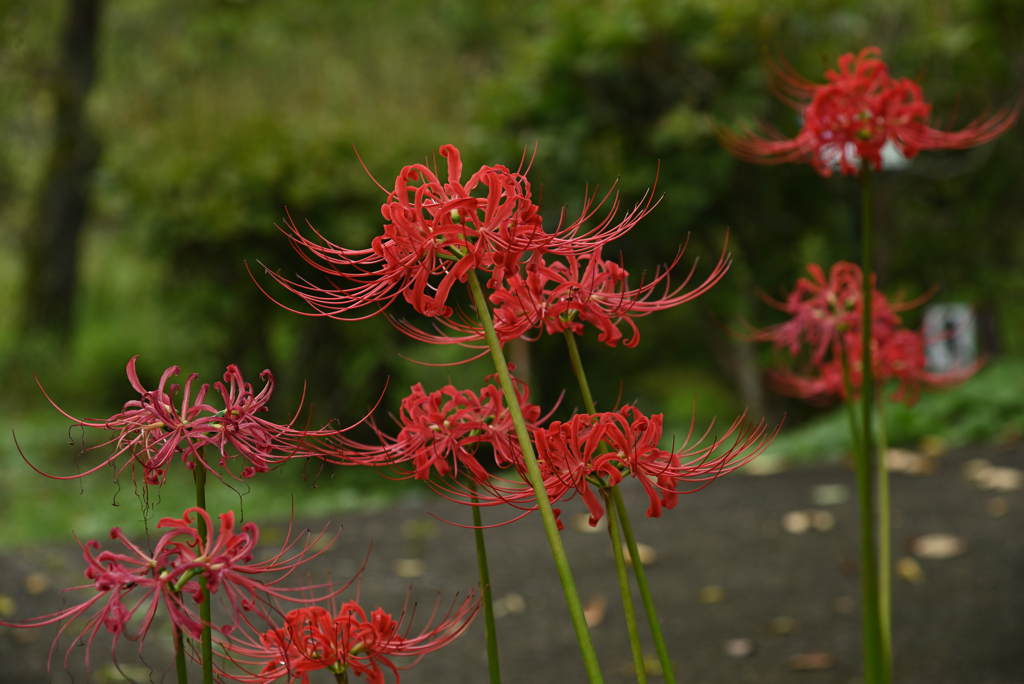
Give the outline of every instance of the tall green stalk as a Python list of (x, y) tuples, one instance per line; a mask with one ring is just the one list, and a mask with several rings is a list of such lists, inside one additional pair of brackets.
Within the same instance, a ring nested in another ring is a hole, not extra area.
[(174, 637), (176, 653), (175, 658), (176, 672), (178, 684), (188, 684), (188, 679), (183, 636), (181, 629), (177, 626), (173, 624), (171, 626)]
[(474, 529), (479, 573), (483, 591), (483, 607), (486, 645), (488, 658), (490, 684), (501, 684), (500, 672), (495, 620), (493, 605), (493, 595), (490, 580), (488, 563), (484, 539), (481, 515), (474, 481), (470, 477), (469, 486), (472, 492), (472, 504)]
[[(199, 574), (199, 584), (203, 598), (200, 608), (200, 616), (202, 624), (201, 643), (202, 670), (203, 684), (213, 684), (213, 676), (212, 636), (211, 629), (212, 622), (210, 593), (208, 588), (206, 574)], [(206, 512), (205, 486), (207, 477), (205, 457), (202, 447), (197, 452), (197, 460), (194, 470), (196, 493), (196, 506)], [(205, 546), (209, 533), (203, 516), (197, 516), (197, 531), (199, 535), (201, 545)]]
[(891, 679), (891, 669), (886, 661), (882, 642), (878, 584), (878, 565), (875, 552), (874, 513), (872, 483), (875, 464), (872, 425), (873, 384), (871, 359), (872, 323), (872, 235), (871, 206), (872, 174), (867, 163), (863, 163), (860, 174), (861, 200), (861, 263), (863, 283), (862, 320), (861, 394), (862, 408), (861, 454), (856, 463), (856, 476), (860, 513), (862, 609), (865, 679), (868, 684), (887, 684)]
[(593, 684), (603, 683), (603, 679), (583, 610), (542, 477), (503, 352), (495, 330), (486, 299), (475, 271), (471, 269), (467, 274), (470, 293), (476, 307), (514, 426), (523, 455), (529, 481), (532, 486), (569, 610), (572, 623), (580, 648), (589, 681)]
[(880, 614), (884, 663), (891, 668), (892, 658), (891, 615), (891, 593), (892, 575), (891, 546), (891, 519), (889, 477), (886, 459), (887, 449), (887, 441), (885, 411), (885, 403), (882, 387), (878, 387), (876, 393), (876, 401), (878, 416), (878, 441), (879, 455), (877, 471), (878, 505), (879, 592)]
[[(655, 645), (665, 684), (675, 684), (674, 674), (671, 661), (661, 628), (643, 566), (639, 561), (639, 551), (626, 508), (618, 486), (610, 487), (614, 511), (609, 507), (608, 516), (618, 515), (622, 530), (633, 562), (632, 566), (640, 592), (645, 613)], [(573, 370), (578, 382), (587, 412), (592, 415), (596, 412), (596, 408), (574, 336), (569, 329), (564, 333)]]
[[(612, 499), (611, 488), (604, 486), (600, 489), (607, 513), (608, 533), (611, 541), (628, 634), (638, 684), (646, 684), (647, 680), (642, 649), (640, 644), (635, 612), (632, 600), (631, 588), (626, 567), (619, 530), (619, 526)], [(635, 566), (641, 563), (639, 556), (631, 554), (631, 564)]]

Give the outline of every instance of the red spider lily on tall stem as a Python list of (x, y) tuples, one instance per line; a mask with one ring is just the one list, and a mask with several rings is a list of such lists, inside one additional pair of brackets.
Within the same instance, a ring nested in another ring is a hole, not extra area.
[[(178, 366), (169, 367), (163, 372), (156, 390), (146, 390), (138, 378), (135, 355), (127, 364), (128, 380), (141, 397), (126, 403), (120, 412), (106, 419), (79, 419), (65, 412), (46, 395), (51, 404), (77, 425), (115, 433), (108, 441), (82, 449), (87, 453), (113, 446), (113, 451), (100, 462), (75, 475), (58, 476), (41, 473), (53, 479), (74, 479), (84, 477), (109, 466), (117, 467), (118, 477), (130, 466), (134, 478), (136, 467), (141, 467), (145, 485), (160, 485), (165, 481), (170, 463), (178, 454), (188, 470), (195, 470), (197, 466), (220, 477), (218, 471), (199, 456), (207, 446), (221, 454), (217, 464), (231, 477), (246, 479), (265, 472), (289, 459), (317, 455), (309, 445), (313, 438), (325, 438), (344, 431), (325, 428), (312, 431), (293, 428), (298, 415), (287, 424), (281, 425), (260, 418), (258, 414), (265, 411), (274, 388), (273, 377), (269, 369), (260, 374), (266, 385), (257, 395), (244, 379), (236, 365), (227, 366), (222, 382), (216, 382), (213, 387), (222, 398), (223, 408), (219, 409), (208, 403), (209, 385), (202, 384), (192, 399), (193, 383), (199, 376), (194, 373), (188, 376), (183, 388), (167, 382), (181, 371)], [(243, 459), (247, 464), (237, 476), (230, 470), (230, 460)], [(175, 394), (183, 389), (179, 410)], [(117, 460), (126, 455), (129, 460), (118, 467)]]
[[(234, 513), (221, 514), (218, 536), (204, 540), (191, 525), (195, 516), (204, 519), (206, 529), (211, 529), (210, 516), (201, 508), (189, 508), (181, 518), (163, 518), (156, 527), (169, 529), (149, 552), (130, 540), (118, 527), (111, 529), (110, 536), (124, 547), (124, 551), (103, 550), (95, 540), (82, 545), (86, 567), (85, 576), (91, 583), (66, 590), (95, 590), (95, 595), (83, 602), (49, 615), (18, 623), (0, 622), (7, 626), (26, 628), (61, 625), (50, 651), (51, 660), (62, 634), (71, 629), (81, 630), (73, 643), (84, 643), (86, 668), (89, 664), (91, 647), (102, 627), (113, 636), (110, 654), (116, 665), (116, 647), (121, 637), (138, 642), (140, 655), (147, 635), (162, 604), (178, 637), (175, 645), (183, 658), (181, 632), (198, 641), (205, 627), (227, 636), (255, 615), (267, 620), (277, 609), (270, 601), (306, 604), (326, 599), (345, 589), (325, 585), (293, 589), (281, 588), (277, 585), (302, 564), (320, 555), (326, 548), (310, 553), (323, 534), (299, 546), (299, 539), (290, 541), (290, 533), (279, 553), (255, 564), (252, 555), (258, 539), (258, 527), (249, 521), (236, 533)], [(231, 623), (215, 627), (197, 609), (213, 595), (220, 595)], [(65, 657), (65, 668), (71, 653), (70, 648)], [(204, 583), (208, 593), (200, 591)]]
[[(480, 608), (480, 602), (472, 590), (463, 602), (452, 607), (436, 624), (439, 602), (419, 635), (409, 636), (411, 625), (402, 626), (408, 605), (397, 620), (379, 607), (368, 615), (355, 599), (337, 607), (331, 599), (328, 609), (319, 605), (297, 608), (284, 615), (282, 627), (273, 627), (267, 631), (241, 634), (234, 638), (218, 639), (233, 667), (224, 666), (222, 674), (232, 680), (245, 683), (262, 684), (284, 677), (286, 682), (309, 684), (309, 672), (326, 670), (334, 674), (339, 684), (347, 684), (349, 673), (365, 678), (366, 684), (385, 684), (384, 668), (390, 670), (398, 684), (400, 680), (399, 669), (407, 669), (427, 653), (443, 648), (464, 633)], [(414, 663), (399, 666), (392, 659), (415, 657)]]
[[(803, 123), (796, 137), (789, 139), (766, 127), (760, 135), (750, 130), (719, 129), (717, 133), (724, 147), (742, 160), (760, 164), (809, 163), (821, 176), (830, 176), (837, 167), (843, 175), (859, 175), (861, 190), (861, 272), (872, 274), (871, 170), (881, 170), (883, 145), (890, 144), (908, 160), (926, 149), (964, 149), (991, 142), (1015, 124), (1020, 105), (1002, 109), (990, 117), (979, 117), (959, 131), (943, 131), (930, 126), (931, 105), (924, 100), (922, 88), (909, 79), (892, 77), (878, 47), (866, 47), (857, 54), (849, 53), (840, 56), (837, 69), (826, 70), (824, 84), (813, 83), (799, 74), (784, 60), (770, 62), (775, 89), (785, 103), (801, 112)], [(862, 396), (860, 438), (854, 441), (858, 451), (857, 466), (858, 499), (860, 509), (865, 677), (869, 684), (892, 681), (890, 626), (888, 548), (888, 473), (874, 456), (872, 351), (873, 300), (871, 278), (862, 278), (861, 374)], [(879, 493), (879, 541), (884, 564), (880, 565), (875, 556), (875, 529), (872, 475), (875, 470)]]

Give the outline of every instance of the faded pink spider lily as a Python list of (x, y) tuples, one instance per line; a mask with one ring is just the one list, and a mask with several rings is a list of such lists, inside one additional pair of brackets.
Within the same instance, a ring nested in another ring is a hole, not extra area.
[[(65, 591), (94, 590), (93, 596), (81, 603), (49, 615), (18, 623), (0, 622), (10, 627), (25, 628), (60, 625), (50, 653), (51, 660), (60, 639), (68, 629), (80, 630), (74, 642), (86, 646), (85, 660), (88, 668), (92, 644), (102, 628), (112, 634), (111, 657), (116, 662), (116, 646), (121, 637), (139, 643), (139, 652), (162, 604), (174, 627), (194, 639), (200, 639), (203, 624), (196, 605), (203, 600), (198, 578), (205, 575), (211, 595), (220, 595), (231, 624), (210, 627), (223, 634), (232, 633), (251, 613), (266, 619), (271, 611), (271, 599), (302, 603), (319, 601), (343, 590), (331, 588), (319, 596), (309, 596), (309, 590), (323, 589), (325, 585), (300, 589), (283, 589), (275, 586), (300, 565), (323, 552), (309, 553), (320, 536), (296, 549), (299, 540), (290, 541), (290, 531), (281, 551), (265, 561), (254, 564), (252, 552), (258, 538), (258, 527), (252, 522), (244, 524), (240, 533), (234, 531), (234, 514), (230, 512), (220, 515), (221, 524), (215, 540), (209, 515), (199, 507), (186, 510), (181, 519), (163, 518), (157, 527), (169, 529), (149, 552), (130, 540), (119, 527), (112, 528), (110, 536), (121, 543), (123, 551), (101, 550), (98, 542), (90, 541), (81, 546), (86, 563), (85, 578), (91, 582)], [(206, 545), (201, 543), (197, 531), (190, 526), (193, 514), (202, 517), (211, 533)], [(69, 648), (64, 660), (66, 668), (71, 652)]]
[(826, 70), (827, 84), (817, 84), (802, 77), (785, 62), (771, 62), (776, 90), (783, 102), (802, 113), (803, 126), (795, 138), (788, 139), (772, 129), (765, 129), (763, 137), (751, 131), (719, 130), (719, 137), (726, 149), (744, 161), (766, 164), (808, 162), (822, 176), (830, 176), (836, 166), (845, 175), (858, 175), (862, 159), (876, 170), (882, 167), (882, 147), (889, 142), (908, 160), (923, 150), (971, 148), (993, 140), (1007, 131), (1015, 122), (1019, 107), (1001, 109), (990, 118), (979, 117), (959, 131), (944, 131), (929, 126), (932, 107), (924, 99), (920, 85), (908, 79), (891, 77), (878, 47), (866, 47), (856, 55), (850, 52), (839, 57), (837, 70)]
[(525, 174), (502, 166), (483, 166), (463, 184), (461, 156), (453, 145), (444, 145), (439, 149), (448, 166), (447, 182), (442, 182), (433, 170), (420, 163), (403, 168), (381, 211), (386, 221), (383, 234), (373, 239), (370, 249), (349, 249), (333, 244), (313, 228), (313, 238), (306, 237), (290, 217), (282, 230), (302, 257), (324, 275), (350, 284), (322, 288), (302, 279), (295, 282), (268, 270), (272, 278), (305, 301), (316, 314), (346, 320), (350, 311), (374, 305), (377, 310), (353, 319), (371, 317), (401, 296), (423, 316), (450, 317), (453, 311), (446, 301), (456, 282), (465, 283), (469, 269), (479, 269), (490, 274), (487, 287), (498, 288), (509, 275), (517, 274), (527, 254), (584, 255), (629, 231), (654, 205), (650, 194), (617, 224), (612, 223), (619, 204), (616, 197), (607, 216), (590, 229), (584, 227), (604, 202), (594, 205), (594, 197), (587, 196), (580, 219), (567, 226), (561, 222), (553, 233), (545, 232)]
[[(82, 420), (68, 414), (47, 397), (57, 410), (78, 425), (116, 433), (111, 439), (95, 446), (83, 448), (83, 452), (90, 452), (112, 446), (113, 452), (99, 463), (76, 475), (58, 476), (41, 473), (53, 479), (73, 479), (83, 477), (108, 466), (115, 466), (119, 477), (130, 465), (134, 478), (136, 466), (142, 467), (145, 484), (158, 485), (164, 482), (169, 464), (179, 453), (189, 471), (199, 464), (220, 477), (219, 472), (200, 455), (206, 446), (219, 452), (218, 465), (234, 478), (248, 478), (267, 471), (288, 459), (316, 455), (307, 442), (312, 438), (323, 438), (343, 431), (326, 429), (312, 431), (293, 428), (295, 418), (284, 426), (260, 418), (273, 391), (273, 377), (268, 369), (260, 375), (266, 384), (258, 394), (243, 379), (237, 365), (227, 366), (223, 382), (215, 382), (214, 388), (221, 397), (224, 407), (219, 409), (208, 403), (209, 385), (201, 385), (193, 398), (193, 382), (199, 378), (195, 373), (190, 375), (182, 388), (167, 382), (181, 370), (174, 365), (163, 372), (156, 390), (145, 390), (136, 374), (136, 355), (127, 364), (128, 380), (141, 397), (126, 403), (121, 412), (105, 420)], [(247, 463), (238, 475), (231, 471), (229, 462), (237, 457)], [(175, 395), (180, 388), (183, 392), (179, 409)], [(130, 460), (118, 467), (116, 463), (124, 455)]]
[[(475, 458), (480, 445), (492, 445), (498, 466), (508, 466), (521, 457), (515, 436), (513, 421), (496, 378), (493, 374), (479, 393), (469, 390), (460, 390), (450, 384), (428, 394), (419, 382), (411, 388), (411, 394), (403, 399), (397, 422), (401, 429), (397, 437), (392, 437), (373, 425), (380, 441), (379, 445), (364, 445), (343, 437), (333, 439), (332, 455), (326, 458), (337, 462), (393, 468), (399, 475), (429, 481), (434, 474), (445, 479), (457, 479), (460, 467), (478, 484), (486, 485), (490, 476)], [(545, 421), (538, 406), (529, 403), (529, 390), (522, 381), (514, 380), (514, 385), (524, 419), (529, 427), (537, 427)], [(412, 471), (403, 471), (403, 465), (412, 463)]]
[[(768, 377), (780, 393), (816, 402), (826, 401), (834, 397), (848, 398), (843, 373), (843, 362), (847, 363), (851, 386), (856, 396), (862, 383), (863, 352), (862, 331), (863, 299), (863, 276), (859, 266), (849, 262), (837, 262), (831, 267), (827, 278), (819, 264), (807, 264), (808, 278), (800, 277), (785, 302), (768, 302), (792, 317), (786, 322), (752, 333), (755, 340), (772, 343), (778, 349), (784, 349), (798, 361), (796, 370), (773, 370)], [(891, 300), (872, 286), (871, 360), (873, 376), (881, 381), (898, 380), (893, 401), (915, 402), (922, 386), (936, 388), (947, 387), (964, 381), (980, 368), (980, 362), (941, 373), (927, 371), (924, 351), (926, 340), (922, 333), (902, 327), (899, 313), (918, 306), (932, 295), (931, 291), (911, 301)]]
[[(940, 372), (927, 370), (925, 352), (926, 339), (923, 333), (902, 327), (872, 329), (871, 363), (873, 377), (882, 382), (895, 380), (896, 386), (889, 400), (914, 405), (922, 388), (941, 389), (959, 385), (975, 374), (983, 364), (983, 359), (967, 365)], [(775, 389), (781, 393), (816, 403), (829, 401), (834, 398), (849, 399), (843, 377), (842, 357), (834, 354), (804, 372), (778, 369), (769, 373), (769, 379)], [(850, 383), (855, 398), (859, 396), (862, 383), (862, 345), (860, 329), (856, 328), (842, 334), (842, 349), (849, 360)]]
[[(542, 255), (535, 255), (525, 267), (525, 277), (518, 272), (507, 277), (505, 284), (498, 287), (489, 295), (497, 336), (502, 342), (528, 335), (541, 327), (548, 334), (558, 334), (570, 330), (576, 335), (583, 335), (584, 323), (590, 323), (599, 330), (599, 340), (613, 347), (621, 341), (628, 347), (636, 347), (640, 338), (634, 319), (677, 306), (700, 296), (723, 277), (731, 263), (724, 249), (716, 266), (704, 282), (690, 290), (684, 291), (695, 273), (697, 261), (682, 281), (673, 287), (671, 272), (683, 255), (681, 249), (671, 264), (657, 271), (652, 279), (630, 288), (627, 281), (629, 274), (621, 264), (600, 258), (600, 247), (590, 254), (578, 257), (571, 254), (563, 260), (547, 259)], [(452, 344), (485, 349), (483, 328), (465, 316), (462, 321), (447, 319), (440, 322), (456, 334), (425, 332), (404, 321), (395, 321), (396, 327), (414, 339), (439, 344)], [(630, 335), (627, 339), (623, 336), (622, 326), (627, 326)]]
[[(309, 606), (292, 610), (284, 616), (283, 625), (258, 634), (241, 633), (230, 639), (218, 639), (233, 667), (222, 666), (222, 674), (233, 681), (256, 684), (265, 684), (283, 677), (287, 683), (309, 684), (309, 672), (326, 670), (334, 674), (339, 682), (348, 682), (348, 673), (364, 678), (368, 684), (385, 684), (385, 669), (392, 671), (396, 684), (400, 681), (399, 669), (410, 668), (425, 654), (444, 647), (463, 634), (479, 610), (480, 603), (472, 590), (461, 604), (455, 605), (439, 620), (437, 603), (427, 623), (417, 635), (410, 636), (411, 625), (401, 626), (407, 613), (405, 608), (398, 620), (379, 607), (369, 614), (354, 600), (336, 607), (332, 600), (329, 609), (319, 606)], [(392, 659), (416, 658), (412, 664), (398, 665)]]
[[(779, 349), (786, 349), (794, 357), (806, 346), (809, 351), (809, 362), (812, 366), (820, 363), (831, 349), (841, 342), (841, 334), (845, 331), (859, 328), (861, 324), (863, 296), (863, 278), (860, 266), (851, 262), (840, 261), (833, 264), (827, 277), (819, 264), (809, 263), (806, 268), (811, 278), (799, 277), (795, 286), (783, 302), (766, 299), (770, 305), (790, 315), (790, 320), (753, 333), (756, 341), (771, 342)], [(930, 295), (909, 302), (891, 301), (875, 288), (872, 301), (872, 313), (873, 327), (889, 329), (899, 324), (897, 313), (915, 307)]]
[(667, 451), (658, 446), (662, 436), (662, 414), (646, 417), (637, 407), (627, 406), (615, 412), (576, 415), (566, 422), (554, 421), (548, 428), (532, 431), (538, 460), (550, 500), (554, 501), (578, 492), (590, 510), (590, 524), (595, 526), (605, 512), (594, 490), (618, 485), (626, 475), (639, 479), (650, 499), (647, 517), (659, 517), (663, 508), (673, 509), (680, 493), (678, 486), (680, 481), (702, 483), (691, 492), (701, 489), (720, 475), (744, 465), (761, 453), (770, 443), (776, 432), (768, 434), (764, 422), (754, 426), (742, 427), (743, 416), (738, 417), (721, 437), (715, 437), (701, 447), (713, 428), (713, 424), (691, 447), (693, 423), (681, 449)]

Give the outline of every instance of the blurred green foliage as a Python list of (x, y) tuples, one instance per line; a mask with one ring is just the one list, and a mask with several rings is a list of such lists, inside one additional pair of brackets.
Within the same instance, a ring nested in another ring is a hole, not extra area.
[[(920, 79), (940, 125), (954, 126), (1019, 99), (1024, 78), (1024, 8), (1012, 0), (868, 0), (597, 1), (319, 0), (286, 4), (255, 0), (108, 3), (102, 29), (99, 77), (88, 107), (104, 148), (82, 254), (76, 335), (67, 351), (19, 335), (22, 248), (54, 112), (43, 79), (54, 63), (62, 1), (0, 3), (0, 335), (0, 409), (10, 425), (28, 424), (47, 407), (31, 376), (35, 371), (51, 396), (74, 414), (107, 415), (132, 396), (122, 368), (135, 353), (147, 387), (171, 364), (213, 383), (228, 363), (238, 363), (249, 380), (271, 367), (279, 383), (272, 418), (285, 418), (304, 397), (313, 423), (356, 421), (390, 384), (383, 406), (395, 411), (406, 387), (421, 380), (429, 391), (448, 381), (479, 388), (490, 364), (416, 366), (405, 358), (443, 365), (469, 356), (465, 350), (425, 347), (399, 336), (383, 317), (351, 324), (293, 315), (275, 304), (252, 282), (270, 287), (262, 267), (313, 276), (275, 228), (286, 211), (345, 246), (364, 247), (380, 228), (382, 193), (353, 152), (386, 189), (402, 165), (435, 158), (438, 145), (450, 142), (461, 148), (467, 167), (532, 159), (530, 175), (548, 226), (579, 211), (586, 192), (602, 194), (614, 185), (628, 208), (657, 182), (658, 206), (628, 238), (613, 246), (635, 278), (669, 260), (690, 236), (680, 271), (700, 256), (695, 279), (705, 277), (727, 236), (734, 264), (727, 278), (695, 303), (640, 321), (642, 340), (638, 349), (607, 349), (590, 331), (580, 344), (600, 406), (635, 401), (679, 432), (688, 428), (695, 395), (699, 424), (717, 414), (727, 421), (740, 412), (735, 331), (777, 322), (777, 313), (757, 299), (757, 290), (777, 296), (803, 272), (805, 262), (856, 259), (855, 180), (818, 177), (805, 166), (761, 167), (740, 163), (721, 150), (712, 128), (767, 123), (790, 135), (798, 129), (798, 116), (771, 97), (764, 65), (766, 54), (783, 55), (804, 75), (816, 80), (840, 53), (879, 44), (894, 74)], [(905, 171), (882, 174), (878, 187), (879, 269), (882, 289), (916, 295), (938, 283), (938, 300), (973, 300), (997, 325), (993, 345), (1010, 354), (1024, 354), (1024, 195), (1016, 191), (1024, 163), (1019, 126), (995, 143), (969, 152), (922, 155)], [(579, 405), (561, 339), (543, 339), (532, 346), (536, 398), (550, 406), (565, 388), (562, 412)], [(771, 411), (796, 425), (813, 411), (775, 398)], [(298, 306), (283, 290), (268, 288), (283, 304)], [(769, 350), (759, 350), (760, 364), (772, 362)]]

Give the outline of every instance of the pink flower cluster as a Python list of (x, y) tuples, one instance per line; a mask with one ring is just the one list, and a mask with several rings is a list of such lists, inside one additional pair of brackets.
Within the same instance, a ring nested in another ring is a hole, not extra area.
[[(207, 447), (219, 454), (217, 464), (233, 477), (250, 478), (257, 473), (264, 473), (288, 459), (318, 455), (309, 446), (309, 440), (337, 434), (338, 430), (325, 429), (313, 431), (293, 428), (294, 420), (283, 426), (266, 420), (257, 415), (265, 411), (274, 387), (273, 376), (269, 370), (263, 371), (264, 388), (256, 395), (251, 384), (244, 381), (237, 365), (228, 366), (221, 381), (215, 382), (213, 388), (220, 397), (223, 408), (217, 408), (208, 402), (209, 384), (201, 385), (193, 398), (193, 384), (199, 376), (191, 373), (182, 388), (167, 382), (181, 371), (177, 365), (164, 370), (156, 390), (145, 390), (135, 369), (137, 356), (128, 361), (127, 370), (128, 380), (141, 397), (125, 404), (121, 412), (102, 420), (75, 418), (54, 404), (55, 408), (78, 425), (115, 433), (108, 441), (85, 449), (87, 453), (113, 446), (113, 451), (100, 462), (73, 476), (47, 476), (56, 479), (72, 479), (86, 476), (108, 466), (114, 466), (123, 455), (129, 459), (117, 468), (118, 476), (130, 465), (134, 478), (136, 466), (141, 467), (145, 484), (158, 485), (165, 481), (169, 465), (178, 454), (189, 471), (199, 465), (219, 477), (219, 473), (202, 455)], [(237, 476), (232, 473), (229, 462), (241, 458), (246, 464)], [(183, 393), (179, 406), (175, 396), (180, 389)]]

